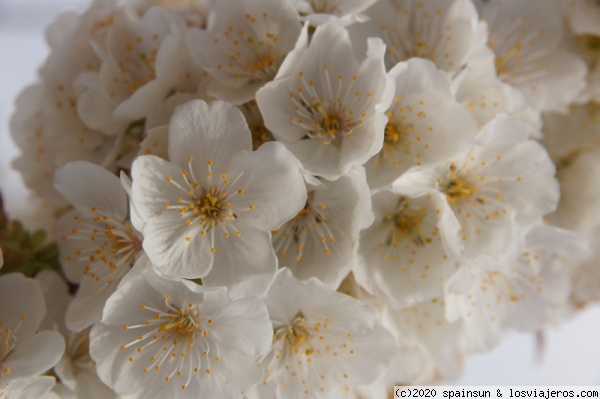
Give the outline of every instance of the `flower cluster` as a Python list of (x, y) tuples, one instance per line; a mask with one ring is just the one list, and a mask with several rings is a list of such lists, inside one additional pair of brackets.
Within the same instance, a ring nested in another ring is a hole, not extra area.
[(394, 384), (431, 384), (459, 377), (464, 357), (496, 347), (507, 329), (535, 333), (600, 297), (599, 238), (600, 192), (592, 181), (600, 172), (600, 5), (592, 0), (186, 0), (94, 0), (86, 12), (62, 14), (46, 31), (50, 52), (37, 82), (18, 96), (11, 134), (23, 153), (14, 163), (28, 186), (55, 216), (46, 227), (58, 244), (60, 271), (20, 274), (14, 246), (2, 243), (7, 261), (0, 284), (0, 398), (196, 398), (385, 398)]

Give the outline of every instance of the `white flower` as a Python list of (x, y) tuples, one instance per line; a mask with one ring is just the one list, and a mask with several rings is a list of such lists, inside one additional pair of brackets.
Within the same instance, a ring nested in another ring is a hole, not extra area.
[(561, 43), (564, 38), (561, 16), (554, 2), (543, 0), (534, 0), (524, 3), (517, 0), (496, 1), (487, 2), (481, 9), (481, 18), (489, 24), (488, 45), (496, 54), (495, 63), (497, 73), (501, 80), (519, 89), (525, 96), (529, 104), (538, 110), (549, 110), (558, 109), (566, 105), (574, 99), (585, 86), (586, 66), (582, 60), (561, 48)]
[(508, 258), (514, 256), (519, 242), (517, 233), (518, 223), (536, 221), (556, 208), (559, 197), (558, 183), (554, 177), (555, 168), (544, 149), (539, 143), (528, 139), (528, 127), (515, 118), (501, 114), (485, 126), (477, 138), (475, 144), (464, 153), (442, 163), (430, 170), (409, 172), (393, 184), (397, 189), (408, 194), (429, 192), (435, 195), (443, 194), (457, 216), (461, 226), (460, 237), (464, 245), (463, 260), (472, 261), (489, 266), (502, 267)]
[(450, 82), (446, 74), (436, 68), (429, 60), (412, 59), (407, 62), (399, 63), (389, 72), (389, 76), (395, 80), (396, 91), (394, 100), (387, 111), (388, 120), (385, 130), (383, 149), (366, 164), (368, 181), (371, 188), (379, 188), (389, 184), (410, 168), (417, 166), (427, 167), (454, 155), (465, 148), (475, 137), (477, 130), (475, 122), (466, 109), (456, 102), (450, 87)]
[(299, 166), (285, 147), (278, 143), (265, 143), (257, 151), (251, 152), (251, 137), (242, 113), (224, 102), (217, 101), (210, 104), (197, 100), (180, 107), (172, 119), (169, 134), (169, 162), (151, 155), (139, 157), (133, 164), (132, 200), (143, 221), (144, 247), (153, 264), (165, 274), (188, 278), (203, 278), (204, 284), (230, 287), (235, 296), (242, 292), (264, 293), (274, 277), (277, 261), (271, 244), (270, 232), (297, 214), (306, 202), (306, 191)]
[[(13, 140), (23, 153), (13, 161), (13, 165), (20, 173), (27, 187), (45, 199), (54, 207), (64, 206), (65, 202), (61, 195), (53, 188), (53, 177), (58, 159), (62, 160), (63, 156), (73, 157), (74, 153), (84, 157), (88, 155), (81, 147), (76, 150), (59, 151), (54, 147), (53, 130), (49, 123), (49, 118), (44, 117), (41, 110), (47, 110), (51, 102), (43, 85), (38, 83), (25, 89), (17, 98), (15, 102), (15, 114), (11, 117), (10, 129)], [(64, 140), (59, 140), (64, 144)]]
[(48, 370), (58, 362), (65, 348), (64, 340), (60, 334), (52, 331), (37, 331), (46, 313), (46, 309), (41, 288), (38, 282), (32, 279), (25, 278), (22, 274), (12, 273), (0, 277), (0, 388), (14, 380), (36, 376)]
[(59, 245), (63, 270), (70, 281), (80, 284), (79, 291), (70, 305), (66, 315), (67, 326), (73, 331), (80, 331), (100, 320), (105, 301), (115, 290), (120, 281), (133, 265), (141, 248), (141, 237), (128, 220), (128, 202), (126, 193), (118, 178), (98, 165), (80, 161), (70, 163), (57, 171), (55, 181), (55, 188), (76, 208), (62, 216), (58, 227)]
[(373, 195), (373, 209), (375, 213), (375, 223), (362, 233), (359, 250), (360, 260), (354, 267), (355, 276), (358, 282), (373, 293), (384, 293), (395, 308), (404, 308), (413, 304), (442, 296), (444, 280), (454, 272), (456, 257), (460, 250), (458, 234), (460, 227), (451, 209), (442, 197), (428, 194), (413, 198), (408, 197), (399, 192), (383, 190)]
[(169, 94), (183, 77), (187, 54), (183, 38), (183, 20), (174, 13), (164, 9), (156, 8), (149, 9), (141, 19), (130, 7), (124, 6), (117, 11), (107, 35), (106, 46), (101, 54), (102, 62), (99, 70), (80, 74), (75, 83), (78, 94), (78, 112), (87, 125), (110, 135), (123, 133), (130, 123), (144, 118), (155, 108), (163, 104)]
[(27, 186), (55, 206), (65, 206), (64, 199), (54, 190), (53, 183), (54, 172), (56, 168), (71, 160), (83, 159), (95, 162), (101, 162), (103, 148), (107, 143), (107, 139), (101, 132), (93, 130), (82, 121), (77, 111), (77, 94), (74, 88), (74, 82), (80, 73), (97, 69), (100, 62), (93, 48), (97, 42), (101, 42), (105, 37), (107, 27), (111, 25), (116, 7), (113, 0), (94, 0), (87, 10), (80, 15), (73, 12), (67, 12), (58, 17), (46, 30), (46, 37), (51, 48), (50, 54), (40, 69), (41, 82), (24, 90), (17, 100), (16, 112), (11, 121), (11, 135), (23, 153), (15, 162), (15, 167), (21, 171)]
[(454, 0), (442, 2), (415, 0), (380, 0), (366, 12), (370, 19), (367, 24), (353, 26), (357, 31), (357, 35), (364, 36), (371, 36), (375, 33), (384, 40), (387, 46), (385, 62), (389, 70), (399, 62), (414, 57), (426, 58), (434, 62), (438, 68), (451, 73), (459, 71), (464, 67), (468, 60), (473, 44), (477, 39), (479, 22), (476, 9), (470, 0)]
[(131, 398), (146, 398), (150, 397), (181, 398), (212, 397), (238, 399), (244, 392), (258, 382), (260, 374), (256, 359), (268, 350), (273, 335), (265, 304), (256, 297), (244, 297), (234, 300), (230, 299), (224, 289), (211, 289), (186, 281), (168, 280), (150, 269), (140, 276), (121, 285), (115, 294), (108, 300), (101, 323), (95, 325), (92, 330), (90, 351), (102, 380), (119, 394)]
[(208, 24), (205, 30), (195, 29), (189, 33), (187, 39), (190, 53), (194, 60), (208, 72), (211, 78), (207, 92), (217, 98), (239, 105), (253, 99), (256, 91), (266, 83), (274, 78), (287, 53), (293, 49), (301, 30), (299, 16), (288, 1), (274, 0), (222, 0), (212, 2), (208, 14)]
[(257, 101), (267, 127), (278, 141), (284, 143), (310, 173), (334, 180), (346, 173), (355, 165), (361, 165), (381, 149), (386, 118), (383, 112), (389, 106), (394, 87), (393, 82), (386, 76), (383, 61), (384, 43), (378, 38), (369, 39), (366, 58), (359, 64), (354, 52), (347, 30), (337, 23), (332, 22), (317, 28), (308, 46), (307, 30), (305, 29), (294, 51), (289, 55), (276, 80), (268, 84), (257, 93)]
[(375, 321), (375, 313), (365, 305), (350, 297), (328, 289), (315, 278), (302, 283), (293, 277), (288, 268), (280, 270), (266, 297), (266, 301), (274, 331), (272, 348), (261, 362), (264, 373), (264, 382), (259, 386), (281, 398), (294, 397), (328, 398), (339, 384), (366, 384), (374, 381), (384, 369), (394, 352), (395, 346), (392, 336)]
[(281, 266), (289, 267), (298, 279), (305, 280), (311, 277), (316, 277), (332, 289), (336, 289), (350, 271), (358, 245), (359, 231), (372, 223), (371, 201), (364, 170), (361, 166), (333, 182), (319, 180), (320, 185), (313, 186), (308, 183), (308, 197), (304, 208), (292, 219), (273, 232), (272, 241)]
[(570, 291), (570, 283), (565, 265), (574, 257), (582, 260), (587, 252), (586, 244), (579, 236), (567, 231), (541, 224), (537, 224), (530, 228), (525, 237), (525, 244), (517, 258), (506, 268), (496, 271), (487, 271), (479, 267), (462, 266), (448, 283), (446, 298), (447, 306), (446, 313), (449, 320), (463, 320), (465, 327), (463, 341), (463, 345), (468, 352), (489, 350), (500, 342), (503, 330), (508, 328), (526, 332), (534, 332), (544, 327), (550, 309), (566, 304)]

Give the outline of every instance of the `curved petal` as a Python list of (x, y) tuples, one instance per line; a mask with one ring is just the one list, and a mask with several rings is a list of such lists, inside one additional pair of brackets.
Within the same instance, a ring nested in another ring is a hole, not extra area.
[(286, 221), (294, 217), (302, 208), (305, 204), (307, 195), (304, 180), (298, 163), (288, 150), (281, 143), (269, 142), (262, 145), (257, 151), (251, 152), (247, 151), (238, 153), (231, 161), (229, 172), (232, 176), (240, 176), (236, 187), (243, 190), (243, 194), (231, 198), (232, 209), (236, 211), (244, 209), (244, 213), (239, 217), (254, 228), (262, 230), (274, 230)]
[[(57, 364), (62, 356), (65, 349), (65, 343), (63, 338), (59, 333), (51, 331), (43, 331), (38, 333), (29, 340), (21, 342), (15, 349), (3, 362), (3, 367), (11, 369), (9, 377), (11, 379), (23, 378), (41, 374)], [(0, 385), (4, 382), (0, 376)]]
[(209, 236), (203, 236), (198, 233), (193, 234), (190, 227), (176, 214), (165, 212), (148, 219), (144, 229), (144, 236), (143, 247), (153, 264), (163, 273), (167, 275), (188, 278), (198, 278), (206, 276), (213, 266), (213, 256)]
[(0, 277), (0, 319), (4, 328), (9, 328), (16, 330), (17, 325), (21, 324), (18, 333), (18, 337), (20, 341), (25, 341), (36, 332), (46, 313), (46, 307), (41, 287), (38, 281), (26, 277), (20, 273), (12, 273)]
[(244, 117), (240, 110), (223, 101), (215, 101), (209, 104), (202, 100), (194, 100), (179, 107), (171, 119), (169, 135), (169, 146), (168, 151), (170, 160), (182, 166), (188, 166), (188, 160), (191, 156), (203, 166), (209, 161), (213, 161), (216, 169), (223, 169), (235, 153), (244, 149), (248, 150), (252, 148), (251, 134)]
[(253, 229), (240, 227), (243, 232), (240, 236), (232, 235), (228, 238), (220, 234), (216, 235), (216, 241), (215, 245), (218, 249), (214, 256), (214, 264), (207, 276), (203, 278), (203, 283), (210, 286), (228, 286), (230, 296), (235, 297), (242, 295), (259, 295), (264, 293), (274, 280), (277, 267), (277, 259), (271, 245), (270, 233)]
[(100, 166), (84, 161), (75, 161), (67, 164), (56, 171), (54, 186), (76, 209), (85, 214), (99, 210), (105, 213), (109, 216), (119, 221), (123, 220), (127, 217), (128, 206), (126, 193), (119, 180), (116, 176)]

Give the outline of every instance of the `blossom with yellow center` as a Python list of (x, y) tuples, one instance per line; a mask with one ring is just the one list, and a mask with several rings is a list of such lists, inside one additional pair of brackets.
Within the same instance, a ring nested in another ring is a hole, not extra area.
[(433, 61), (438, 68), (453, 75), (462, 69), (468, 62), (471, 50), (477, 40), (479, 23), (477, 12), (472, 2), (465, 0), (454, 0), (443, 2), (434, 2), (423, 0), (383, 0), (378, 2), (365, 13), (371, 18), (364, 26), (356, 25), (352, 27), (361, 36), (372, 35), (373, 28), (386, 43), (385, 61), (388, 71), (399, 62), (415, 57), (424, 58)]
[(332, 22), (317, 28), (308, 45), (308, 24), (304, 29), (294, 51), (289, 54), (276, 79), (257, 92), (257, 101), (267, 127), (276, 139), (281, 142), (299, 159), (303, 166), (312, 174), (334, 180), (346, 173), (355, 165), (361, 165), (381, 149), (387, 119), (383, 111), (389, 106), (394, 87), (393, 82), (386, 76), (383, 61), (384, 44), (380, 39), (372, 38), (368, 40), (366, 57), (360, 62), (356, 56), (347, 30), (338, 22)]
[(117, 292), (108, 300), (103, 320), (94, 326), (90, 335), (90, 355), (96, 361), (99, 377), (118, 394), (133, 398), (142, 398), (153, 396), (187, 398), (212, 395), (216, 383), (222, 398), (238, 398), (259, 380), (260, 374), (255, 360), (267, 351), (271, 341), (271, 329), (265, 304), (256, 297), (245, 297), (230, 299), (224, 289), (212, 289), (189, 282), (161, 277), (151, 269), (147, 269), (142, 274), (120, 286)]
[(485, 270), (485, 266), (479, 267), (463, 264), (448, 281), (446, 300), (447, 310), (446, 314), (450, 321), (460, 321), (464, 323), (465, 346), (466, 351), (487, 351), (500, 344), (503, 331), (507, 329), (531, 333), (540, 330), (551, 321), (553, 310), (566, 306), (570, 294), (567, 273), (569, 267), (582, 261), (587, 254), (587, 244), (582, 238), (571, 232), (537, 222), (518, 232), (524, 236), (524, 241), (517, 256), (508, 263), (504, 269), (493, 271)]
[(188, 33), (187, 40), (191, 56), (209, 75), (208, 93), (215, 97), (237, 105), (253, 100), (257, 90), (275, 77), (287, 53), (293, 49), (301, 30), (300, 20), (298, 14), (288, 1), (262, 0), (226, 0), (214, 3), (209, 7), (207, 29), (194, 29)]
[(130, 269), (142, 252), (142, 235), (134, 229), (128, 218), (129, 205), (126, 192), (118, 178), (100, 166), (82, 161), (67, 164), (57, 171), (55, 182), (56, 188), (76, 209), (63, 215), (58, 225), (59, 247), (61, 251), (61, 262), (65, 274), (71, 282), (80, 284), (80, 288), (76, 296), (69, 306), (66, 316), (66, 321), (69, 328), (79, 332), (100, 320), (105, 302), (114, 291), (121, 280)]
[(457, 234), (460, 228), (450, 208), (441, 196), (431, 194), (409, 197), (398, 191), (382, 190), (373, 195), (373, 207), (375, 214), (375, 221), (369, 228), (362, 232), (359, 250), (360, 261), (355, 264), (354, 272), (357, 282), (373, 293), (382, 293), (389, 299), (393, 307), (401, 309), (419, 302), (441, 296), (445, 279), (455, 270), (454, 264), (460, 252), (460, 246)]
[(144, 249), (155, 267), (165, 274), (185, 278), (202, 278), (204, 284), (212, 286), (227, 286), (234, 294), (264, 292), (273, 280), (277, 266), (277, 259), (271, 244), (270, 232), (302, 210), (306, 200), (306, 189), (298, 164), (281, 143), (269, 142), (252, 152), (251, 135), (243, 115), (237, 108), (220, 101), (207, 104), (199, 99), (181, 106), (172, 118), (168, 140), (169, 161), (150, 155), (139, 157), (132, 166), (132, 201), (140, 216), (139, 228), (144, 234)]
[(538, 111), (558, 110), (572, 102), (585, 86), (586, 66), (582, 60), (564, 49), (563, 42), (565, 37), (562, 18), (557, 6), (549, 6), (545, 0), (533, 0), (526, 3), (512, 0), (482, 3), (480, 11), (481, 17), (489, 26), (488, 46), (495, 53), (495, 66), (498, 77), (504, 82), (518, 89), (525, 97), (530, 107)]
[(395, 346), (392, 336), (376, 322), (374, 312), (359, 301), (331, 290), (315, 279), (302, 282), (293, 277), (289, 269), (285, 268), (280, 270), (266, 297), (266, 302), (273, 327), (273, 337), (271, 349), (261, 361), (263, 372), (263, 381), (259, 384), (253, 397), (264, 397), (268, 394), (278, 397), (295, 397), (328, 398), (341, 382), (350, 385), (372, 383), (381, 373), (394, 352)]
[(437, 69), (432, 62), (420, 59), (412, 59), (398, 64), (389, 72), (389, 76), (394, 79), (396, 88), (394, 99), (387, 111), (388, 121), (386, 127), (383, 147), (379, 153), (372, 157), (366, 165), (368, 181), (371, 188), (380, 188), (390, 184), (412, 167), (429, 167), (463, 150), (473, 141), (477, 131), (475, 121), (466, 109), (455, 100), (447, 74)]
[(90, 71), (80, 75), (78, 87), (80, 94), (77, 100), (77, 111), (86, 125), (110, 135), (122, 134), (131, 123), (145, 118), (155, 109), (160, 106), (183, 78), (177, 74), (188, 61), (188, 55), (184, 48), (184, 20), (173, 11), (156, 7), (150, 9), (141, 17), (129, 6), (123, 6), (115, 13), (114, 22), (108, 29), (105, 52), (106, 56), (97, 72)]
[(555, 168), (547, 153), (539, 143), (529, 139), (529, 128), (516, 118), (503, 115), (497, 117), (485, 126), (472, 146), (463, 153), (437, 165), (433, 169), (409, 171), (393, 184), (399, 192), (418, 194), (426, 192), (432, 195), (443, 196), (453, 211), (460, 224), (459, 236), (464, 247), (461, 257), (464, 261), (492, 267), (501, 267), (514, 255), (520, 241), (517, 232), (520, 224), (532, 222), (554, 210), (558, 204), (559, 192), (557, 181), (554, 177)]
[(289, 267), (296, 277), (300, 279), (317, 278), (331, 288), (337, 288), (352, 266), (358, 244), (359, 232), (372, 222), (371, 202), (363, 168), (356, 168), (332, 183), (321, 178), (316, 185), (308, 185), (308, 197), (304, 208), (293, 218), (272, 233), (272, 241), (281, 267)]

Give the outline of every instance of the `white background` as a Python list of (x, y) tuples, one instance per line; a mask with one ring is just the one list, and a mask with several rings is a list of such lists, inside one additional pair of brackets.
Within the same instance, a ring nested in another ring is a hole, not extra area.
[[(509, 334), (502, 345), (490, 353), (473, 357), (467, 360), (465, 374), (457, 383), (463, 385), (600, 385), (600, 309), (596, 307), (585, 311), (573, 320), (558, 329), (544, 332), (544, 349), (542, 353), (537, 352), (535, 337), (531, 335)], [(11, 161), (18, 153), (8, 134), (8, 122), (13, 110), (13, 101), (19, 91), (36, 80), (36, 70), (46, 56), (47, 50), (43, 36), (43, 28), (62, 10), (68, 8), (82, 9), (88, 1), (82, 0), (0, 0), (0, 189), (4, 194), (9, 212), (21, 212), (19, 200), (26, 195), (19, 177), (10, 167)]]

